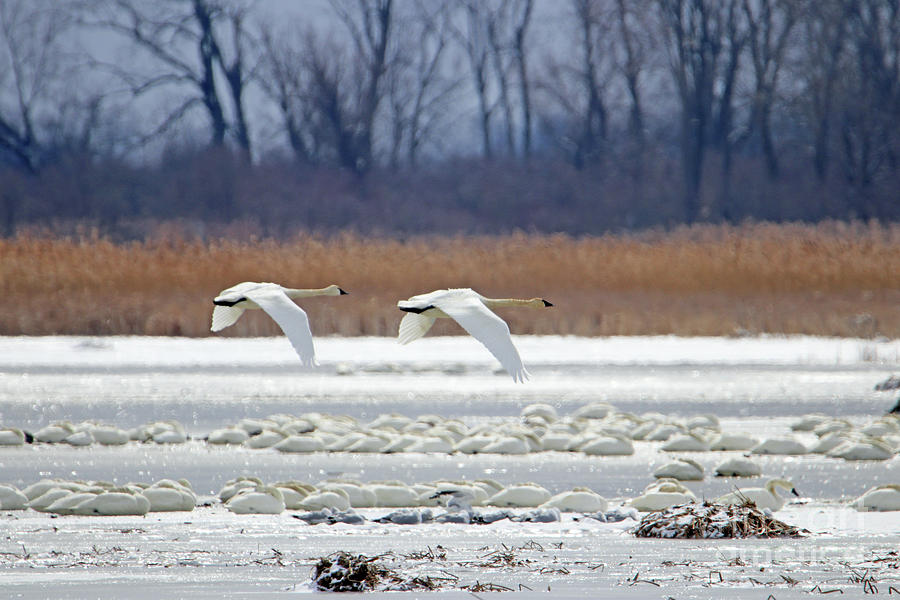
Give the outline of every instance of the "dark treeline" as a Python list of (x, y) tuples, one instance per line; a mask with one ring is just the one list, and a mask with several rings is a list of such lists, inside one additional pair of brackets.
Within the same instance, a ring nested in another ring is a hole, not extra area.
[(353, 228), (367, 232), (501, 232), (517, 229), (589, 233), (703, 221), (861, 219), (897, 219), (900, 208), (900, 4), (895, 0), (346, 0), (295, 2), (220, 0), (5, 0), (0, 3), (0, 231), (7, 235), (32, 227), (64, 229), (85, 222), (122, 237), (142, 237), (158, 221), (181, 220), (202, 234), (210, 231), (285, 236), (299, 229), (331, 230)]

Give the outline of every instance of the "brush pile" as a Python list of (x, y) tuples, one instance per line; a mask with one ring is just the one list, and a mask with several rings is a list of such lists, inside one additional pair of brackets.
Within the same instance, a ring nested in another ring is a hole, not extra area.
[(318, 591), (348, 592), (387, 591), (403, 591), (420, 589), (433, 590), (440, 586), (429, 577), (406, 577), (378, 562), (380, 556), (370, 557), (363, 555), (354, 555), (344, 552), (338, 552), (319, 559), (314, 567), (313, 578), (313, 586)]
[(631, 532), (638, 537), (678, 538), (691, 539), (716, 538), (737, 538), (756, 537), (763, 538), (786, 537), (801, 537), (807, 531), (787, 524), (767, 515), (750, 502), (739, 505), (728, 505), (705, 502), (681, 504), (661, 511), (648, 513)]

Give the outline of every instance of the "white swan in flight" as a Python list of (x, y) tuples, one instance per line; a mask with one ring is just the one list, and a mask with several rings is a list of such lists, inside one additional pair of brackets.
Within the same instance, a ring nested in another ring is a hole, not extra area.
[(304, 365), (312, 367), (315, 363), (315, 354), (310, 326), (306, 313), (290, 299), (318, 296), (335, 296), (348, 294), (336, 284), (318, 289), (300, 289), (286, 288), (278, 284), (272, 283), (243, 282), (222, 291), (213, 301), (215, 305), (212, 316), (211, 331), (216, 332), (235, 323), (246, 309), (262, 309), (278, 324), (289, 340)]
[(407, 312), (400, 323), (398, 341), (404, 345), (425, 335), (437, 318), (452, 318), (491, 352), (516, 382), (523, 381), (529, 377), (517, 350), (512, 342), (508, 325), (491, 309), (513, 306), (525, 306), (539, 308), (554, 306), (542, 298), (522, 299), (489, 299), (469, 288), (458, 289), (438, 290), (430, 293), (414, 296), (407, 300), (398, 302), (398, 309)]

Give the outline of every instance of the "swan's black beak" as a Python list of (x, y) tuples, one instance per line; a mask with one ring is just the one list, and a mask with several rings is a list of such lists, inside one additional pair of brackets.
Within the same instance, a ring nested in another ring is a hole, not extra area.
[(794, 487), (793, 489), (792, 487), (791, 492), (792, 494), (798, 497), (799, 497), (799, 495)]
[(341, 288), (339, 288), (339, 295), (348, 295), (350, 294)]
[(543, 302), (545, 307), (550, 307), (554, 306), (553, 304), (546, 300), (542, 299)]

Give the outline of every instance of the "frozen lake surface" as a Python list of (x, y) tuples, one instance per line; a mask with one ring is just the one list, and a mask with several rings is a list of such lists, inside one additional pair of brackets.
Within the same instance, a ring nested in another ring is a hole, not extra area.
[[(319, 369), (303, 370), (285, 339), (74, 338), (70, 337), (0, 338), (0, 424), (34, 430), (58, 420), (110, 422), (126, 428), (157, 420), (178, 420), (195, 439), (247, 417), (316, 412), (348, 415), (364, 423), (391, 411), (412, 417), (428, 413), (461, 420), (469, 425), (515, 418), (528, 403), (549, 403), (563, 416), (590, 402), (605, 401), (622, 411), (683, 417), (710, 412), (720, 417), (722, 429), (763, 437), (788, 434), (796, 417), (816, 411), (860, 425), (886, 412), (895, 402), (893, 394), (873, 391), (873, 385), (900, 369), (900, 342), (802, 337), (722, 338), (587, 338), (521, 336), (514, 339), (533, 378), (527, 384), (515, 384), (472, 338), (427, 338), (405, 347), (383, 338), (317, 338)], [(512, 596), (571, 597), (683, 597), (719, 595), (752, 598), (805, 596), (816, 586), (860, 595), (870, 583), (882, 593), (900, 589), (897, 550), (900, 545), (900, 513), (857, 513), (845, 504), (875, 484), (900, 483), (900, 460), (850, 462), (818, 455), (758, 457), (765, 476), (792, 479), (803, 500), (777, 513), (779, 519), (809, 529), (814, 535), (798, 540), (663, 541), (634, 538), (624, 530), (633, 523), (609, 524), (568, 516), (560, 523), (534, 524), (503, 522), (492, 525), (307, 525), (289, 515), (233, 515), (217, 504), (186, 513), (132, 517), (54, 517), (34, 512), (0, 512), (0, 587), (12, 597), (267, 597), (305, 593), (313, 559), (338, 550), (375, 555), (393, 551), (398, 567), (432, 573), (449, 572), (469, 584), (489, 582), (514, 589)], [(532, 480), (555, 492), (587, 485), (615, 505), (640, 493), (657, 467), (673, 458), (655, 442), (637, 442), (632, 456), (592, 456), (562, 452), (505, 455), (320, 453), (301, 455), (233, 447), (212, 447), (197, 439), (173, 447), (131, 443), (121, 447), (42, 445), (0, 448), (0, 480), (22, 487), (46, 477), (150, 482), (162, 478), (187, 478), (201, 495), (214, 495), (228, 479), (242, 475), (316, 482), (338, 474), (362, 480), (399, 479), (408, 482), (489, 477), (505, 484)], [(700, 497), (714, 497), (733, 489), (734, 480), (709, 478), (711, 468), (735, 452), (704, 452), (690, 455), (708, 470), (706, 480), (687, 484)], [(520, 566), (486, 566), (485, 556), (502, 547), (515, 549)], [(439, 544), (447, 551), (444, 559), (428, 561), (406, 558)], [(473, 597), (466, 591), (441, 593), (441, 597)], [(741, 481), (741, 485), (760, 485), (766, 477)], [(808, 432), (797, 436), (810, 445), (816, 437)]]

